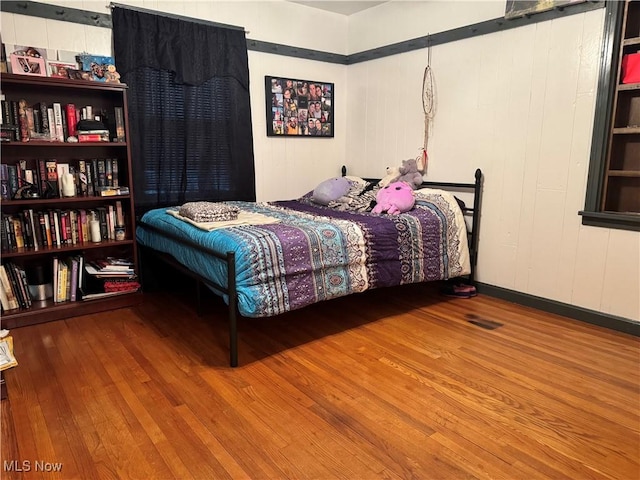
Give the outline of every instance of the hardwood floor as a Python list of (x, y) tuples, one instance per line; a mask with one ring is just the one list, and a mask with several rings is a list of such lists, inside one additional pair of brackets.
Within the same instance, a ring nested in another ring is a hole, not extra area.
[(270, 319), (240, 319), (240, 368), (229, 369), (225, 312), (218, 300), (209, 299), (208, 314), (198, 318), (191, 299), (183, 295), (147, 294), (141, 306), (12, 330), (19, 366), (5, 372), (9, 399), (2, 402), (1, 478), (211, 479), (320, 478), (372, 479), (376, 478), (637, 479), (640, 475), (640, 339), (480, 295), (473, 299), (442, 298), (432, 286), (412, 285), (342, 298)]

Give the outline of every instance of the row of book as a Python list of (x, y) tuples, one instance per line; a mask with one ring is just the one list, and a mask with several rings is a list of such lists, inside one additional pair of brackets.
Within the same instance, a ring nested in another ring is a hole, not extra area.
[[(50, 273), (45, 280), (50, 287), (45, 299), (51, 298), (54, 303), (84, 301), (127, 293), (133, 293), (141, 288), (131, 260), (108, 257), (104, 260), (88, 261), (81, 254), (64, 258), (53, 257)], [(42, 299), (35, 298), (27, 273), (24, 268), (12, 262), (8, 262), (0, 266), (0, 302), (3, 311), (31, 308), (34, 301)]]
[(32, 297), (30, 292), (26, 274), (24, 269), (12, 263), (9, 262), (0, 266), (0, 303), (4, 311), (20, 308), (25, 309), (31, 307), (32, 303)]
[(113, 257), (90, 261), (86, 261), (81, 254), (63, 259), (53, 258), (53, 299), (54, 303), (83, 300), (88, 300), (121, 294), (136, 292), (141, 288), (131, 260)]
[(37, 250), (45, 248), (61, 247), (105, 241), (124, 240), (124, 234), (119, 237), (119, 233), (125, 224), (124, 214), (121, 201), (116, 201), (114, 205), (110, 204), (92, 209), (51, 209), (37, 211), (33, 209), (25, 209), (14, 214), (2, 214), (2, 221), (0, 225), (0, 239), (3, 252), (12, 251), (23, 248)]
[[(9, 100), (0, 95), (0, 140), (7, 141), (20, 141), (24, 142), (32, 140), (49, 141), (108, 142), (112, 137), (115, 142), (125, 142), (124, 116), (123, 107), (115, 107), (112, 114), (102, 110), (98, 112), (90, 105), (81, 107), (71, 103), (64, 104), (57, 102), (50, 104), (43, 102), (29, 104), (26, 99)], [(103, 126), (99, 129), (83, 127), (82, 120), (97, 121)]]
[[(15, 164), (0, 164), (0, 197), (4, 200), (34, 198), (57, 198), (63, 196), (108, 196), (116, 194), (125, 195), (129, 194), (128, 187), (121, 186), (119, 164), (118, 159), (97, 158), (95, 159), (78, 160), (73, 164), (58, 161), (54, 159), (21, 160)], [(63, 179), (66, 174), (70, 174), (72, 182), (68, 190), (63, 189)]]

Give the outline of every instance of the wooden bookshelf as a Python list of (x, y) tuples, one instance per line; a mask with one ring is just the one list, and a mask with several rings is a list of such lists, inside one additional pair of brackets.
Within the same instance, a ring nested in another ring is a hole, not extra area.
[[(134, 213), (134, 203), (130, 146), (128, 142), (73, 142), (47, 141), (31, 138), (27, 141), (15, 140), (2, 143), (2, 164), (9, 166), (25, 162), (28, 169), (38, 171), (38, 160), (55, 160), (59, 163), (66, 163), (77, 170), (80, 161), (91, 161), (95, 159), (106, 159), (117, 162), (117, 176), (119, 185), (129, 187), (129, 195), (105, 196), (84, 196), (78, 191), (75, 196), (46, 198), (11, 198), (2, 200), (3, 229), (5, 216), (20, 216), (25, 211), (39, 212), (92, 210), (114, 206), (119, 201), (124, 214), (125, 240), (111, 238), (96, 242), (69, 242), (63, 245), (39, 245), (37, 249), (27, 247), (2, 249), (2, 265), (10, 262), (26, 270), (39, 266), (49, 269), (55, 257), (62, 259), (79, 254), (87, 261), (113, 256), (132, 258), (137, 273), (139, 269), (135, 236)], [(104, 121), (115, 117), (114, 109), (119, 106), (123, 109), (125, 124), (125, 137), (129, 138), (127, 119), (127, 85), (44, 77), (2, 74), (2, 95), (7, 102), (25, 100), (28, 105), (60, 103), (62, 105), (73, 104), (78, 108), (91, 105), (94, 115), (101, 115)], [(2, 319), (3, 328), (13, 328), (134, 305), (141, 301), (141, 292), (114, 295), (100, 299), (70, 301), (54, 303), (51, 299), (39, 301), (34, 300), (29, 308), (11, 309), (3, 312)]]
[(622, 64), (624, 56), (640, 52), (640, 1), (625, 0), (620, 43), (620, 53), (614, 68), (617, 68), (617, 85), (614, 94), (614, 102), (605, 169), (601, 211), (609, 212), (640, 215), (640, 83), (622, 83)]

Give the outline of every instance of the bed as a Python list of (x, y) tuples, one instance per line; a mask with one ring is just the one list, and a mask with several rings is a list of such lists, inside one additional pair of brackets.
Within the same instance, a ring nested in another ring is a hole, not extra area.
[[(237, 220), (226, 222), (196, 223), (180, 216), (176, 207), (155, 209), (146, 212), (137, 222), (136, 235), (141, 254), (143, 272), (145, 259), (153, 255), (198, 279), (197, 296), (200, 302), (200, 286), (205, 285), (223, 298), (228, 306), (230, 353), (230, 366), (238, 366), (237, 317), (271, 317), (315, 303), (372, 289), (414, 283), (461, 278), (472, 284), (475, 280), (482, 183), (482, 172), (477, 169), (474, 183), (425, 182), (415, 193), (417, 203), (411, 211), (398, 215), (376, 215), (365, 209), (341, 205), (320, 205), (311, 200), (311, 192), (295, 200), (268, 202), (224, 202), (240, 212)], [(353, 193), (360, 196), (377, 183), (375, 179), (358, 179), (359, 189)], [(450, 192), (466, 192), (473, 197), (473, 205), (468, 206)]]

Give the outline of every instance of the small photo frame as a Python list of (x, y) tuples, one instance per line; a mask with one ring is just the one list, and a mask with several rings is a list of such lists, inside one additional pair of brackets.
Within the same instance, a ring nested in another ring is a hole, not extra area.
[(75, 70), (78, 68), (76, 63), (67, 62), (59, 61), (46, 61), (49, 68), (49, 74), (51, 77), (64, 78), (69, 78), (69, 70)]
[(266, 118), (267, 136), (284, 137), (290, 136), (301, 137), (334, 137), (334, 84), (329, 82), (295, 79), (284, 77), (265, 76)]
[(89, 81), (93, 80), (91, 72), (88, 72), (81, 70), (73, 68), (68, 68), (67, 70), (68, 78), (74, 80), (84, 80)]
[(12, 73), (21, 75), (42, 76), (47, 76), (45, 61), (43, 58), (26, 55), (20, 55), (12, 53), (10, 54), (10, 58)]
[(105, 56), (99, 56), (84, 54), (80, 54), (78, 59), (82, 65), (82, 70), (91, 73), (91, 80), (95, 81), (111, 83), (120, 83), (120, 76), (116, 69), (113, 57)]

